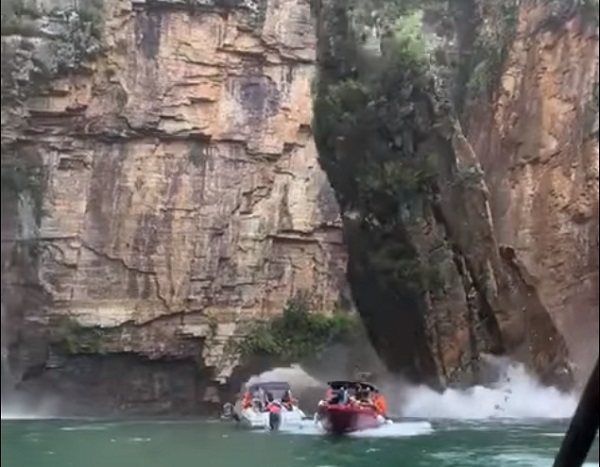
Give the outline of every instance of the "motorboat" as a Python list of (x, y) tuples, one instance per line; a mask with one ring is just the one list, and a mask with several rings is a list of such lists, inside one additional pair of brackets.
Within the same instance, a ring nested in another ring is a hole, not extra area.
[(281, 428), (298, 427), (306, 417), (305, 413), (299, 408), (297, 402), (291, 396), (291, 388), (287, 382), (263, 382), (252, 384), (247, 387), (242, 399), (237, 401), (234, 405), (225, 404), (223, 412), (223, 418), (234, 420), (245, 427), (253, 429), (264, 429), (277, 430)]
[(377, 428), (389, 422), (382, 410), (377, 407), (368, 396), (380, 394), (378, 389), (370, 383), (351, 381), (334, 381), (328, 383), (330, 396), (325, 400), (321, 401), (314, 419), (326, 432), (338, 435), (370, 429)]

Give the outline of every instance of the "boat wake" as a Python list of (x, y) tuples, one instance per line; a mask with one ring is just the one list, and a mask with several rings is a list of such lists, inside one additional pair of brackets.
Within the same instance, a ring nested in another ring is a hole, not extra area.
[[(416, 421), (414, 422), (395, 422), (383, 425), (377, 428), (363, 430), (347, 434), (348, 437), (359, 438), (393, 438), (419, 436), (433, 433), (433, 426), (428, 421)], [(305, 420), (299, 425), (291, 427), (282, 427), (281, 431), (282, 433), (298, 435), (324, 435), (326, 432), (317, 424), (312, 420)]]

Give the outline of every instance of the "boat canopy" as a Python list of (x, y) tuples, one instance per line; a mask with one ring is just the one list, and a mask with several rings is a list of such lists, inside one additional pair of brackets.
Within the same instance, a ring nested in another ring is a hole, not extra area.
[(280, 391), (284, 392), (291, 389), (289, 383), (285, 382), (262, 382), (260, 383), (254, 383), (248, 386), (248, 391), (252, 393), (261, 389), (267, 392), (276, 392), (274, 391), (280, 392)]

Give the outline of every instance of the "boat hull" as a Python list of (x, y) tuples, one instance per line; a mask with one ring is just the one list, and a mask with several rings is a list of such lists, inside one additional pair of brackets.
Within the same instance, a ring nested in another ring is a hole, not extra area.
[[(267, 429), (271, 428), (269, 412), (260, 412), (253, 409), (244, 409), (239, 414), (239, 422), (245, 427), (253, 429)], [(281, 416), (280, 423), (278, 428), (282, 429), (298, 427), (306, 417), (303, 411), (298, 408), (293, 408), (295, 409), (290, 411), (285, 409), (281, 410), (280, 414)]]
[(370, 408), (341, 405), (329, 405), (331, 406), (322, 407), (320, 411), (320, 421), (324, 430), (330, 433), (339, 435), (359, 431), (377, 428), (385, 423), (385, 419), (379, 415), (376, 411)]

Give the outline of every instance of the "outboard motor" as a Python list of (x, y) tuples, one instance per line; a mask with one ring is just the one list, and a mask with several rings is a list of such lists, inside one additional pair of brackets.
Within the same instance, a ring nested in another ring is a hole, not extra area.
[(221, 417), (223, 419), (228, 419), (228, 420), (233, 418), (234, 410), (233, 404), (229, 403), (225, 403), (222, 408), (222, 412)]
[(233, 404), (231, 403), (226, 403), (223, 405), (221, 418), (226, 420), (230, 420), (239, 421), (239, 417), (237, 413), (235, 412), (235, 408)]

